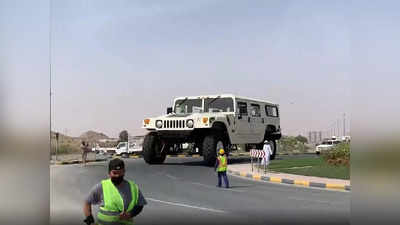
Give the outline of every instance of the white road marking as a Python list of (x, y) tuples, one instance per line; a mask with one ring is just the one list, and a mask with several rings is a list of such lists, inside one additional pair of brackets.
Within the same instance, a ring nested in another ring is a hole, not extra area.
[[(223, 188), (217, 188), (217, 187), (204, 184), (195, 182), (187, 182), (185, 183), (189, 183), (195, 185), (201, 186), (212, 189), (216, 190), (229, 191), (241, 193), (245, 192), (246, 191), (235, 190), (228, 188), (229, 189)], [(176, 177), (169, 174), (166, 174), (165, 176), (175, 180), (176, 180), (180, 179)], [(184, 182), (186, 181), (182, 181)]]
[(166, 176), (172, 179), (177, 180), (178, 178), (174, 176), (167, 174), (166, 175)]
[(333, 202), (319, 200), (309, 199), (301, 198), (297, 197), (293, 197), (289, 196), (288, 199), (290, 199), (302, 201), (306, 201), (319, 203), (328, 204), (333, 204)]
[(170, 202), (159, 200), (151, 198), (146, 198), (146, 200), (148, 200), (161, 203), (172, 205), (183, 207), (192, 208), (201, 210), (214, 212), (219, 213), (226, 213), (225, 211), (214, 209), (207, 208), (195, 206), (188, 205), (186, 204)]
[(245, 191), (235, 190), (234, 190), (230, 188), (227, 189), (222, 187), (220, 188), (218, 188), (214, 186), (206, 185), (201, 183), (193, 182), (189, 182), (192, 184), (205, 187), (217, 190), (229, 191), (242, 193)]

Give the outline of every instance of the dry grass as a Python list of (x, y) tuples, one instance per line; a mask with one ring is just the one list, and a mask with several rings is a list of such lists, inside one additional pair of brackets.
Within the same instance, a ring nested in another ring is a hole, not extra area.
[[(60, 133), (59, 135), (58, 142), (58, 148), (57, 153), (60, 154), (66, 154), (81, 153), (80, 145), (82, 141), (88, 142), (90, 148), (94, 147), (94, 143), (98, 142), (99, 141), (97, 140), (109, 138), (105, 134), (92, 131), (84, 132), (81, 136), (77, 137), (71, 137)], [(52, 143), (51, 154), (54, 155), (56, 151), (56, 141), (54, 133), (53, 134)], [(111, 147), (116, 145), (118, 143), (108, 143), (104, 145), (106, 146), (100, 146), (103, 147)]]

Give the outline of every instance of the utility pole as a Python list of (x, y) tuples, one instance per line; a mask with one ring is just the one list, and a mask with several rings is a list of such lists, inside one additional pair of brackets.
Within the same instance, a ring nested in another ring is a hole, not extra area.
[(344, 135), (342, 136), (346, 136), (346, 132), (345, 123), (345, 112), (343, 115), (343, 133)]
[(55, 161), (57, 161), (58, 150), (59, 140), (59, 133), (57, 132), (55, 133), (56, 141), (56, 148), (55, 155), (56, 153), (55, 157)]
[(331, 126), (333, 127), (331, 127), (332, 131), (332, 136), (336, 136), (336, 132), (335, 125), (334, 122)]
[(340, 128), (339, 130), (340, 123), (340, 119), (338, 119), (337, 122), (337, 132), (338, 136), (337, 134), (338, 138), (340, 135)]
[(51, 158), (52, 137), (52, 130), (51, 132), (52, 126), (52, 118), (51, 116), (52, 112), (52, 108), (51, 99), (52, 101), (51, 94), (52, 96), (51, 89), (51, 69), (51, 33), (51, 2), (50, 0), (49, 18), (49, 81), (50, 87), (49, 85), (50, 91), (49, 89), (49, 94), (50, 102), (49, 100), (50, 106), (50, 116), (49, 114), (50, 120), (50, 125), (49, 123), (50, 129), (50, 138), (49, 142), (50, 148), (50, 160)]
[(331, 126), (332, 126), (331, 130), (332, 128), (332, 136), (336, 136), (336, 131), (335, 124), (334, 122)]

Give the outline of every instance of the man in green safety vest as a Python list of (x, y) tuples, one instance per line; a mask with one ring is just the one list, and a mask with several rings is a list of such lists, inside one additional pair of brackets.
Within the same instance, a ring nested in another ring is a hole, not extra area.
[(84, 203), (83, 211), (86, 217), (84, 221), (87, 225), (94, 224), (94, 219), (92, 215), (92, 205), (100, 205), (100, 206), (97, 216), (97, 224), (102, 225), (133, 225), (133, 218), (139, 214), (147, 203), (137, 185), (132, 181), (126, 180), (124, 179), (125, 167), (123, 160), (117, 158), (109, 161), (109, 179), (102, 180), (102, 181), (93, 187), (89, 195), (86, 199)]
[(219, 155), (217, 158), (215, 166), (215, 170), (217, 171), (218, 175), (218, 183), (217, 187), (221, 187), (222, 181), (221, 182), (222, 177), (224, 179), (225, 187), (228, 188), (229, 188), (229, 182), (226, 174), (227, 170), (227, 158), (225, 155), (224, 149), (220, 149), (219, 151)]

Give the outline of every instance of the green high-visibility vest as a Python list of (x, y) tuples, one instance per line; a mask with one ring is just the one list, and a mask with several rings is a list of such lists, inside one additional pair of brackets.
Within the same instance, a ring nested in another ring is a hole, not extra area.
[(120, 220), (119, 215), (124, 211), (128, 212), (132, 210), (137, 203), (138, 199), (138, 194), (139, 194), (137, 185), (133, 181), (128, 181), (130, 186), (132, 199), (128, 206), (126, 210), (124, 208), (124, 204), (123, 199), (118, 190), (112, 182), (111, 179), (107, 179), (101, 181), (103, 192), (103, 196), (104, 206), (100, 207), (99, 211), (97, 215), (98, 223), (100, 225), (133, 225), (133, 219), (127, 220)]
[(218, 160), (219, 162), (217, 171), (219, 172), (223, 172), (227, 171), (227, 161), (226, 156), (218, 156)]

